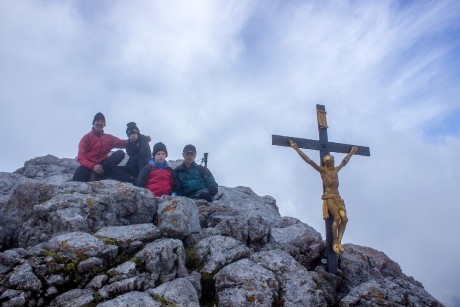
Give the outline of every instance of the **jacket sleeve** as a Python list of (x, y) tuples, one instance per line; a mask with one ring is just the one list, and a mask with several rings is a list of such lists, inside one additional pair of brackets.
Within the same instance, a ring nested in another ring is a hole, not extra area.
[(88, 140), (86, 136), (85, 136), (80, 140), (78, 153), (77, 160), (83, 167), (90, 169), (92, 169), (95, 164), (95, 163), (89, 160), (88, 161), (87, 155), (89, 150), (88, 146), (89, 148)]
[(139, 174), (137, 179), (134, 185), (138, 187), (142, 187), (145, 188), (147, 183), (149, 171), (149, 167), (147, 164), (141, 171)]
[(111, 139), (112, 147), (115, 148), (125, 148), (128, 142), (128, 140), (123, 140), (116, 137), (112, 135), (110, 135)]
[(150, 146), (145, 136), (143, 136), (141, 141), (140, 144), (139, 152), (138, 153), (139, 157), (150, 159), (152, 154), (150, 148)]
[(175, 170), (173, 170), (173, 181), (172, 192), (178, 194), (176, 195), (181, 195), (180, 183), (179, 176), (179, 172)]
[(203, 177), (205, 181), (206, 185), (210, 192), (211, 196), (213, 196), (217, 194), (218, 190), (218, 185), (215, 180), (212, 174), (208, 168), (203, 167)]

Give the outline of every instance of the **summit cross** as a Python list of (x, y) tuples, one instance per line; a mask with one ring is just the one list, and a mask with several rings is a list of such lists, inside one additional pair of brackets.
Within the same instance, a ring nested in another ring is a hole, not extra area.
[[(343, 153), (350, 153), (354, 145), (330, 142), (328, 140), (327, 128), (328, 128), (326, 116), (325, 105), (316, 105), (319, 137), (319, 140), (315, 140), (291, 137), (276, 135), (272, 135), (272, 145), (291, 147), (289, 143), (290, 140), (294, 141), (301, 148), (313, 150), (318, 150), (320, 153), (321, 166), (325, 166), (324, 157), (332, 152)], [(338, 261), (337, 255), (333, 249), (333, 234), (332, 230), (333, 218), (331, 213), (325, 221), (326, 231), (326, 242), (327, 262), (328, 272), (336, 275), (338, 266), (337, 259)], [(362, 146), (358, 146), (358, 150), (354, 154), (365, 156), (370, 156), (370, 151), (369, 147)]]

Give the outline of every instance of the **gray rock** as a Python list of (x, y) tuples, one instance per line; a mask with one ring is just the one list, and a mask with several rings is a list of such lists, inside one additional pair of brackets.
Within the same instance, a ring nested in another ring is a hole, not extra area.
[(272, 222), (277, 221), (280, 217), (277, 205), (276, 204), (276, 200), (270, 196), (261, 197), (256, 194), (248, 187), (239, 186), (235, 188), (219, 187), (219, 192), (215, 197), (216, 201), (212, 204), (224, 204), (238, 211), (242, 215), (256, 215), (260, 216), (265, 220)]
[(325, 248), (325, 243), (322, 239), (321, 234), (311, 227), (294, 218), (283, 217), (276, 226), (271, 228), (269, 243), (264, 249), (281, 249), (288, 253), (303, 265), (310, 270), (314, 269), (320, 260)]
[(250, 254), (250, 249), (240, 242), (233, 238), (221, 236), (213, 236), (201, 240), (196, 246), (197, 252), (200, 256), (204, 265), (200, 272), (208, 274), (214, 274), (226, 265), (246, 257)]
[(4, 302), (2, 305), (2, 307), (18, 307), (25, 306), (27, 301), (27, 298), (24, 292), (21, 292), (18, 296), (14, 297), (13, 297), (8, 301)]
[(60, 275), (55, 274), (47, 277), (46, 280), (47, 285), (51, 286), (58, 285), (63, 285), (65, 282), (65, 278)]
[(53, 300), (50, 305), (51, 306), (67, 307), (68, 306), (77, 307), (84, 306), (89, 304), (94, 301), (93, 295), (94, 291), (87, 289), (74, 289), (60, 295)]
[(154, 281), (160, 280), (162, 282), (167, 282), (179, 277), (185, 277), (187, 273), (185, 266), (185, 251), (182, 242), (176, 239), (166, 239), (160, 240), (148, 244), (139, 252), (134, 257), (141, 260), (145, 263), (146, 270), (150, 272)]
[(45, 180), (50, 183), (57, 184), (61, 184), (71, 180), (75, 171), (79, 164), (75, 159), (60, 159), (51, 155), (47, 155), (42, 157), (38, 157), (25, 162), (24, 167), (19, 169), (14, 172), (24, 176), (28, 178), (40, 180)]
[(77, 268), (79, 272), (90, 272), (94, 270), (100, 269), (104, 264), (104, 260), (98, 257), (91, 257), (78, 263)]
[(150, 295), (145, 292), (134, 291), (119, 296), (114, 299), (98, 304), (97, 307), (128, 307), (132, 306), (147, 307), (160, 307), (163, 305), (159, 302), (156, 302)]
[(161, 298), (162, 300), (166, 300), (169, 304), (173, 304), (177, 306), (200, 307), (199, 297), (193, 284), (186, 278), (178, 278), (174, 280), (161, 285), (156, 288), (147, 290), (147, 294), (148, 293), (155, 298)]
[(118, 247), (114, 245), (108, 245), (101, 240), (87, 233), (81, 232), (73, 232), (55, 237), (45, 244), (47, 249), (58, 253), (67, 258), (76, 259), (82, 256), (97, 257), (112, 259), (116, 257), (118, 253)]
[[(149, 190), (110, 180), (87, 183), (68, 182), (78, 164), (73, 160), (47, 156), (30, 160), (14, 174), (0, 173), (0, 280), (0, 305), (5, 306), (44, 306), (51, 302), (55, 306), (92, 306), (99, 302), (104, 306), (152, 305), (157, 306), (169, 304), (198, 306), (200, 300), (203, 305), (215, 304), (214, 298), (219, 298), (218, 306), (326, 306), (378, 305), (441, 306), (416, 280), (403, 274), (398, 264), (388, 258), (385, 254), (370, 248), (346, 244), (344, 253), (339, 257), (339, 276), (324, 272), (320, 259), (325, 246), (318, 232), (294, 218), (280, 216), (275, 200), (269, 196), (260, 197), (247, 187), (226, 188), (221, 186), (213, 202), (176, 197), (154, 198)], [(184, 247), (181, 239), (191, 251), (188, 258), (191, 271), (198, 262), (203, 274), (194, 271), (187, 273)], [(153, 294), (158, 301), (148, 295), (147, 290)]]
[(0, 173), (0, 188), (2, 191), (2, 200), (0, 203), (0, 246), (10, 248), (18, 245), (18, 238), (23, 224), (33, 216), (33, 207), (38, 204), (51, 198), (56, 195), (57, 186), (44, 182), (40, 182), (23, 177), (19, 175), (5, 175), (5, 173)]
[(93, 289), (97, 290), (103, 287), (108, 280), (108, 276), (103, 274), (95, 276), (88, 284), (87, 284), (85, 288), (89, 289)]
[(248, 216), (243, 216), (231, 217), (223, 219), (220, 223), (215, 226), (215, 229), (220, 232), (224, 236), (230, 236), (236, 239), (245, 244), (254, 245), (258, 247), (262, 246), (267, 243), (270, 233), (270, 226), (269, 222), (260, 216), (256, 215), (250, 215)]
[(138, 224), (122, 226), (113, 226), (105, 227), (100, 229), (96, 232), (95, 236), (99, 236), (115, 240), (124, 244), (133, 242), (138, 241), (152, 241), (160, 237), (161, 235), (159, 228), (151, 223), (145, 224)]
[(198, 210), (193, 200), (185, 197), (176, 197), (174, 198), (170, 198), (160, 203), (158, 209), (158, 225), (163, 235), (176, 238), (184, 238), (193, 233), (198, 233), (201, 229), (199, 218)]
[(340, 306), (410, 306), (443, 306), (441, 304), (427, 293), (421, 293), (420, 288), (410, 284), (410, 289), (402, 289), (400, 285), (390, 280), (382, 278), (384, 279), (373, 280), (363, 283), (350, 291), (348, 295), (343, 298), (340, 302)]
[(390, 305), (393, 303), (404, 305), (419, 306), (441, 306), (442, 304), (430, 295), (423, 287), (420, 283), (402, 273), (399, 265), (390, 259), (383, 253), (368, 247), (363, 247), (350, 244), (345, 244), (345, 251), (340, 257), (340, 265), (343, 275), (343, 284), (348, 294), (340, 302), (341, 305), (346, 306), (352, 305), (357, 301), (370, 301), (366, 306), (385, 304)]
[(220, 272), (216, 274), (214, 278), (216, 282), (216, 289), (219, 301), (219, 306), (245, 306), (249, 305), (264, 306), (272, 306), (278, 299), (278, 291), (279, 285), (274, 274), (270, 271), (255, 263), (247, 259), (244, 259), (231, 264), (223, 268)]
[(37, 291), (41, 289), (42, 285), (41, 281), (39, 280), (37, 276), (33, 273), (32, 268), (28, 263), (25, 263), (15, 268), (8, 281), (10, 286), (15, 286), (17, 289), (33, 291)]
[(93, 233), (106, 226), (119, 226), (133, 224), (151, 223), (157, 208), (156, 201), (148, 190), (134, 187), (128, 184), (108, 180), (88, 183), (68, 182), (53, 191), (59, 194), (33, 207), (33, 213), (27, 221), (23, 223), (18, 236), (18, 245), (23, 246), (29, 246), (48, 240), (53, 236), (72, 231), (80, 231)]
[(134, 262), (128, 261), (124, 263), (123, 263), (112, 269), (108, 271), (109, 276), (111, 276), (110, 281), (111, 282), (119, 281), (120, 280), (125, 279), (136, 276), (137, 271), (136, 270), (136, 265)]
[(290, 255), (281, 250), (275, 250), (271, 251), (266, 251), (253, 254), (250, 258), (253, 262), (274, 273), (281, 287), (282, 296), (277, 299), (282, 301), (284, 306), (326, 306), (328, 305), (324, 295), (314, 280), (313, 275), (308, 271)]
[(106, 299), (115, 297), (121, 294), (134, 291), (141, 291), (145, 290), (146, 284), (146, 275), (141, 275), (143, 276), (138, 276), (117, 281), (101, 288), (98, 292), (102, 298)]
[(339, 257), (340, 267), (343, 273), (343, 278), (346, 286), (350, 289), (370, 280), (370, 279), (381, 278), (388, 276), (403, 278), (415, 283), (417, 287), (422, 285), (416, 282), (411, 278), (403, 274), (398, 264), (397, 264), (390, 259), (383, 253), (368, 247), (363, 247), (350, 244), (344, 244), (345, 252)]

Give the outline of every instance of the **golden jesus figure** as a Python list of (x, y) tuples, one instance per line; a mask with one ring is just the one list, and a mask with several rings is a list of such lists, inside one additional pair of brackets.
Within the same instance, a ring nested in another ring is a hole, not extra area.
[(345, 204), (338, 191), (339, 182), (338, 177), (338, 173), (348, 162), (352, 155), (358, 151), (358, 147), (354, 145), (347, 155), (337, 167), (334, 166), (334, 157), (330, 155), (326, 155), (324, 158), (324, 166), (319, 166), (304, 153), (299, 148), (295, 141), (289, 140), (289, 144), (302, 158), (306, 162), (319, 172), (323, 181), (324, 193), (322, 196), (323, 202), (323, 218), (325, 219), (329, 218), (329, 213), (331, 214), (334, 220), (332, 224), (333, 246), (334, 252), (338, 255), (345, 251), (341, 243), (341, 242), (348, 220), (345, 207)]

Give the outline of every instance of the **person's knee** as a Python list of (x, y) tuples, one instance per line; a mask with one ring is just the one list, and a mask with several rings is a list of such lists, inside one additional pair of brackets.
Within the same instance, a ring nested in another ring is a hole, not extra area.
[(83, 182), (87, 182), (89, 178), (91, 172), (92, 171), (82, 166), (79, 166), (75, 171), (74, 175), (72, 180), (74, 181)]
[(120, 159), (120, 161), (124, 159), (125, 155), (124, 151), (122, 150), (119, 150), (115, 151), (112, 155), (114, 159)]

